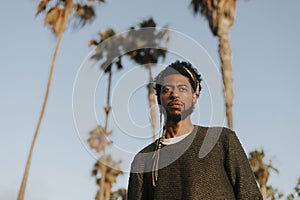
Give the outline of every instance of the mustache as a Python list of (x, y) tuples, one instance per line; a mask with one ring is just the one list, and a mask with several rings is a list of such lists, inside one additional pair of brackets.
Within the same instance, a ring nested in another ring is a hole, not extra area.
[(172, 101), (167, 104), (167, 106), (171, 106), (176, 105), (184, 106), (185, 104), (183, 102), (176, 100), (174, 101)]

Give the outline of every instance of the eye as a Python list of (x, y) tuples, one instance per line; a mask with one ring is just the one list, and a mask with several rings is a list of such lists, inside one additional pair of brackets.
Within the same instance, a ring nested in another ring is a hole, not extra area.
[(185, 87), (179, 87), (179, 91), (181, 92), (185, 92), (189, 90)]
[(170, 92), (170, 88), (168, 87), (163, 87), (162, 93), (165, 93), (163, 94)]

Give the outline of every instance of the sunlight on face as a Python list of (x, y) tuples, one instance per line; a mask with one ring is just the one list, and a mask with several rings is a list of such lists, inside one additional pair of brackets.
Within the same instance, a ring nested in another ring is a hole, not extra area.
[[(165, 109), (167, 116), (180, 116), (182, 115), (184, 111), (191, 110), (191, 109), (196, 102), (196, 96), (194, 93), (188, 78), (182, 75), (178, 74), (173, 74), (165, 77), (163, 83), (161, 94), (161, 104), (164, 109)], [(192, 113), (190, 112), (186, 114), (190, 115)]]

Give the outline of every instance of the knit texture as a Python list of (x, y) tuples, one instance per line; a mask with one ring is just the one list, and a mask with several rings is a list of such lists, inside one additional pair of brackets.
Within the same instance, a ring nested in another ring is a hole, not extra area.
[[(229, 129), (225, 128), (211, 128), (195, 126), (194, 131), (188, 136), (178, 143), (162, 147), (160, 154), (158, 177), (155, 188), (152, 184), (152, 174), (151, 172), (153, 160), (152, 156), (156, 146), (156, 142), (152, 143), (137, 154), (132, 162), (128, 188), (128, 200), (146, 200), (150, 199), (165, 200), (192, 200), (212, 200), (225, 199), (232, 200), (236, 199), (241, 200), (262, 200), (261, 194), (256, 182), (247, 157), (235, 133)], [(205, 157), (199, 156), (200, 148), (206, 146), (204, 145), (213, 147)], [(207, 138), (216, 138), (210, 142)], [(211, 134), (204, 140), (207, 134)]]

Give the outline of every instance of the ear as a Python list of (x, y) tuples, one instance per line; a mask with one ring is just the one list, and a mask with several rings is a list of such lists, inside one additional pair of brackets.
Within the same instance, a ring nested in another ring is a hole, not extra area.
[(198, 99), (198, 94), (197, 96), (196, 92), (194, 92), (192, 98), (192, 103), (195, 104), (196, 104)]

